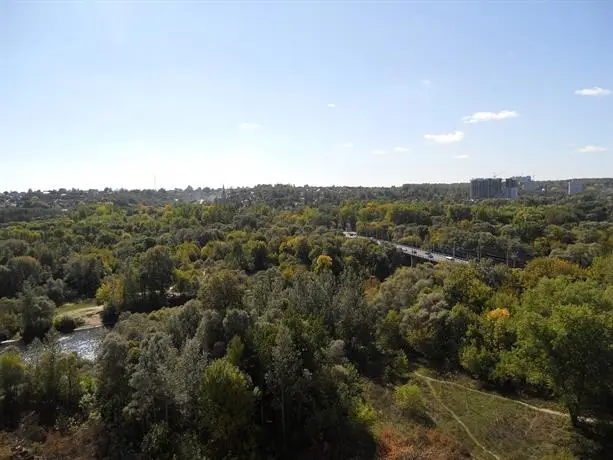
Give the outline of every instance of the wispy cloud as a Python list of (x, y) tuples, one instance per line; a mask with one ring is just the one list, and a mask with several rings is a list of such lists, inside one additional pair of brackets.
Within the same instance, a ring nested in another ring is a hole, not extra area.
[(587, 145), (577, 150), (577, 152), (582, 153), (595, 153), (606, 152), (607, 148), (601, 146), (593, 145)]
[(432, 83), (432, 81), (428, 79), (424, 79), (423, 81), (422, 79), (422, 85), (427, 86), (431, 85)]
[(595, 87), (576, 90), (575, 93), (576, 95), (587, 96), (606, 96), (611, 94), (612, 92), (611, 90), (595, 86)]
[(455, 131), (455, 132), (444, 134), (425, 134), (424, 137), (427, 140), (440, 144), (448, 144), (457, 142), (461, 141), (464, 137), (464, 133), (460, 131)]
[(256, 130), (262, 128), (261, 124), (250, 122), (244, 122), (240, 124), (239, 123), (238, 128), (243, 131), (251, 131)]
[(488, 121), (503, 120), (503, 119), (516, 118), (519, 116), (519, 113), (515, 111), (504, 110), (499, 112), (477, 112), (469, 116), (462, 117), (463, 123), (476, 123)]
[(342, 145), (343, 148), (350, 149), (354, 147), (354, 144), (350, 142), (347, 142)]
[(328, 103), (327, 106), (329, 108), (336, 108), (336, 104), (334, 103)]
[(380, 149), (376, 149), (370, 152), (372, 153), (370, 154), (375, 155), (385, 155), (387, 152), (384, 150)]
[(465, 154), (461, 154), (453, 156), (454, 159), (461, 160), (468, 159), (469, 157), (469, 155)]
[(408, 152), (411, 150), (408, 148), (399, 146), (394, 148), (394, 151), (398, 153), (403, 153)]

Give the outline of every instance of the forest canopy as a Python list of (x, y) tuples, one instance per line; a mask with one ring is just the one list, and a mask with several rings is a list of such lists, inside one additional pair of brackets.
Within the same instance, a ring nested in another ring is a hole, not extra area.
[[(364, 389), (368, 382), (395, 390), (395, 403), (418, 424), (428, 415), (416, 385), (408, 382), (413, 368), (424, 365), (441, 373), (463, 373), (497, 390), (526, 393), (562, 404), (576, 427), (594, 420), (610, 420), (613, 413), (613, 203), (609, 198), (592, 196), (498, 202), (469, 202), (450, 195), (399, 199), (383, 195), (373, 200), (356, 193), (308, 204), (288, 205), (287, 196), (273, 189), (252, 189), (248, 200), (232, 197), (213, 203), (144, 204), (103, 201), (80, 204), (62, 214), (6, 224), (0, 228), (0, 338), (48, 343), (38, 359), (28, 363), (13, 349), (0, 354), (0, 426), (9, 431), (18, 429), (32, 412), (44, 428), (86, 427), (96, 432), (93, 458), (372, 458), (382, 450), (372, 428), (378, 416)], [(108, 330), (94, 363), (61, 352), (53, 340), (53, 331), (76, 328), (69, 315), (55, 314), (64, 304), (92, 300), (102, 307), (101, 317)], [(470, 264), (428, 263), (367, 238), (345, 238), (343, 230), (357, 231), (359, 235), (467, 258)]]

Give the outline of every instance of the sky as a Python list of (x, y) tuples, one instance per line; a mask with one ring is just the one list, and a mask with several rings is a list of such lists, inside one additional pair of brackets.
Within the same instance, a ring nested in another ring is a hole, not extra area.
[(613, 2), (601, 1), (290, 1), (93, 1), (71, 2), (0, 0), (0, 190), (71, 188), (236, 187), (268, 183), (371, 186), (431, 182), (466, 182), (475, 177), (533, 175), (537, 180), (612, 176), (613, 166)]

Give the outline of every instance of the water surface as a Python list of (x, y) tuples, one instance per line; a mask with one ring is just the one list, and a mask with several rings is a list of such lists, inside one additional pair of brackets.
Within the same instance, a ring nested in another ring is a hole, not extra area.
[[(94, 360), (105, 333), (105, 328), (102, 326), (83, 329), (78, 329), (71, 333), (67, 334), (60, 334), (57, 340), (61, 350), (64, 352), (75, 352), (79, 356), (85, 359)], [(4, 349), (10, 346), (14, 346), (20, 350), (26, 359), (31, 358), (37, 347), (32, 344), (26, 346), (22, 342), (16, 341), (7, 341), (0, 344), (0, 352)]]

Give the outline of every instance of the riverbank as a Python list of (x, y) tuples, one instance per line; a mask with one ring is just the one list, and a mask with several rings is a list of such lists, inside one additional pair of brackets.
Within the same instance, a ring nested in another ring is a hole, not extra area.
[(95, 300), (91, 299), (76, 303), (68, 303), (61, 306), (56, 309), (55, 317), (70, 316), (82, 324), (81, 328), (102, 326), (100, 314), (104, 306), (101, 305), (97, 305)]

